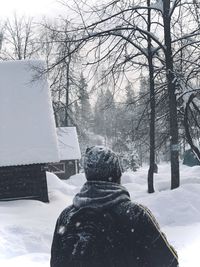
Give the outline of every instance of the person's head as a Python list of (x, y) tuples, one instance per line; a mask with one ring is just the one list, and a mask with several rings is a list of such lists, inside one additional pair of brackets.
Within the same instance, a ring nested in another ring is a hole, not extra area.
[(84, 167), (86, 178), (89, 181), (106, 181), (120, 184), (121, 180), (121, 178), (120, 180), (122, 174), (120, 165), (119, 160), (117, 156), (111, 149), (101, 146), (92, 146), (94, 147), (87, 148), (86, 151), (84, 159)]

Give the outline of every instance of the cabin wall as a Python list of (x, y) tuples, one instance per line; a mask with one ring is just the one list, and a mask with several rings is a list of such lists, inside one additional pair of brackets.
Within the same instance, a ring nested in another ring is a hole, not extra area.
[(14, 166), (4, 167), (0, 167), (0, 200), (28, 199), (34, 199), (39, 200), (45, 202), (49, 201), (48, 197), (47, 182), (46, 177), (45, 164), (32, 164), (34, 165)]
[(67, 160), (65, 161), (63, 160), (58, 163), (53, 163), (48, 166), (49, 171), (54, 173), (61, 179), (67, 179), (71, 176), (79, 172), (79, 161), (77, 160)]

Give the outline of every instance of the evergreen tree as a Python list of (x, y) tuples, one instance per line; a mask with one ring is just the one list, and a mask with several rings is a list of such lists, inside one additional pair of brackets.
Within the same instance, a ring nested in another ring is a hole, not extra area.
[(132, 85), (129, 81), (125, 87), (126, 99), (125, 103), (126, 101), (126, 105), (130, 106), (132, 110), (135, 106), (135, 101), (136, 99), (134, 90)]
[(115, 136), (116, 134), (116, 122), (115, 105), (112, 93), (109, 89), (106, 89), (105, 93), (102, 93), (98, 95), (94, 110), (94, 132), (103, 136), (104, 136), (105, 140), (109, 140)]
[(87, 89), (88, 88), (86, 80), (83, 74), (84, 73), (81, 73), (79, 83), (79, 103), (80, 121), (80, 127), (82, 131), (85, 131), (91, 128), (92, 118), (92, 112), (91, 105), (89, 99), (89, 95)]

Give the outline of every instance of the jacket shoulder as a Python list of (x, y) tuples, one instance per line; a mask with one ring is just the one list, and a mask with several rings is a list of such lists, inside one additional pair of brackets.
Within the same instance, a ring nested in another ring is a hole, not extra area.
[(62, 211), (59, 216), (57, 220), (57, 223), (61, 224), (65, 224), (67, 222), (68, 218), (73, 210), (75, 209), (73, 205), (71, 205), (69, 206)]
[(150, 223), (153, 223), (156, 228), (159, 229), (160, 229), (159, 225), (151, 211), (145, 206), (141, 204), (132, 202), (131, 201), (127, 201), (127, 202), (122, 203), (118, 206), (116, 210), (118, 214), (125, 218), (125, 219), (133, 221), (133, 217), (135, 222), (140, 222), (140, 224), (142, 220), (144, 222), (146, 221)]
[(144, 207), (144, 206), (141, 205), (130, 201), (120, 203), (117, 207), (116, 205), (115, 209), (114, 209), (117, 214), (121, 217), (122, 217), (127, 220), (132, 220), (134, 216), (134, 220), (136, 220), (143, 215), (146, 211)]

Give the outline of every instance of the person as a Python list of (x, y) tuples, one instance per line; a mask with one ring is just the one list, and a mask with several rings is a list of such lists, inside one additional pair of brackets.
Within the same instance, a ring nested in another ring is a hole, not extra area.
[[(169, 244), (165, 236), (161, 231), (158, 224), (150, 211), (142, 205), (131, 202), (129, 193), (121, 184), (121, 177), (122, 173), (118, 157), (113, 151), (108, 148), (97, 146), (86, 149), (84, 161), (84, 168), (87, 181), (83, 186), (79, 193), (75, 195), (72, 205), (68, 207), (62, 212), (57, 221), (54, 234), (51, 250), (51, 258), (50, 263), (51, 267), (145, 267), (178, 267), (178, 259), (177, 254), (173, 247)], [(98, 233), (100, 227), (102, 233)]]

